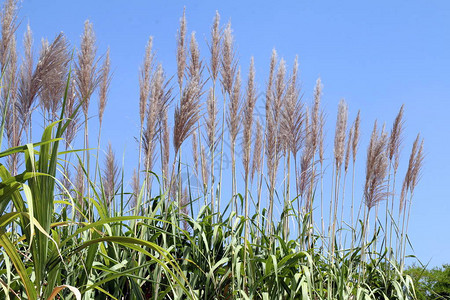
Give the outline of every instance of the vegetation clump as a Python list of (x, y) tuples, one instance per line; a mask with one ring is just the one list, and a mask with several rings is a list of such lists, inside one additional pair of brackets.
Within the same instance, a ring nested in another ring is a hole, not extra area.
[[(23, 41), (24, 55), (20, 64), (16, 47), (17, 0), (6, 0), (2, 9), (0, 56), (1, 62), (0, 219), (0, 295), (2, 299), (345, 299), (416, 299), (413, 281), (404, 270), (410, 209), (423, 164), (423, 140), (418, 135), (413, 145), (403, 182), (399, 169), (403, 135), (403, 105), (391, 129), (375, 121), (367, 148), (364, 187), (360, 194), (357, 188), (356, 166), (362, 133), (360, 112), (351, 120), (345, 100), (339, 101), (333, 152), (326, 156), (325, 115), (321, 105), (323, 84), (317, 80), (311, 103), (302, 100), (297, 57), (290, 70), (285, 60), (272, 51), (264, 97), (260, 100), (253, 57), (246, 73), (239, 65), (230, 23), (222, 27), (218, 12), (214, 18), (207, 54), (201, 53), (194, 32), (189, 37), (185, 13), (181, 18), (176, 43), (177, 69), (174, 76), (168, 75), (152, 50), (154, 39), (149, 37), (139, 75), (140, 92), (137, 99), (140, 129), (137, 134), (139, 157), (130, 188), (124, 167), (118, 165), (110, 143), (103, 164), (100, 158), (101, 130), (111, 79), (109, 48), (99, 59), (93, 24), (86, 20), (80, 46), (71, 56), (68, 42), (62, 33), (51, 42), (43, 40), (36, 64), (31, 30), (28, 25)], [(90, 108), (95, 97), (98, 101), (99, 134), (95, 142), (89, 134), (88, 122), (94, 122)], [(265, 106), (265, 114), (256, 114), (257, 103)], [(39, 127), (43, 125), (40, 141), (34, 143)], [(96, 156), (87, 149), (97, 142)], [(231, 170), (224, 166), (229, 154), (231, 158)]]

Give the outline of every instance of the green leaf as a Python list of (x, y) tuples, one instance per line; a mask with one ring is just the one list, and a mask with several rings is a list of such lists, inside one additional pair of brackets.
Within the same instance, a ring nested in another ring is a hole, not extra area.
[(18, 255), (16, 250), (14, 246), (6, 235), (6, 233), (2, 230), (0, 230), (0, 246), (2, 246), (15, 267), (20, 277), (25, 288), (28, 299), (33, 300), (37, 299), (37, 293), (35, 288), (28, 276), (26, 269), (22, 261)]

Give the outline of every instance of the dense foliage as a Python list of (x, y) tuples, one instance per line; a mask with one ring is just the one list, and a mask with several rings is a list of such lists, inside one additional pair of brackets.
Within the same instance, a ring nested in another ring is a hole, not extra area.
[(445, 264), (441, 267), (437, 267), (430, 269), (426, 269), (425, 267), (413, 266), (406, 269), (405, 273), (409, 275), (413, 279), (416, 290), (417, 299), (424, 300), (450, 299), (450, 265)]

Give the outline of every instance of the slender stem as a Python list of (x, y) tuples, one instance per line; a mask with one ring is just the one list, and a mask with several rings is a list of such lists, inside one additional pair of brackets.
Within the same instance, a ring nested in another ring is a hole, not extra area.
[(245, 271), (247, 268), (246, 262), (247, 258), (247, 253), (249, 245), (249, 240), (248, 233), (249, 235), (248, 215), (248, 211), (249, 207), (248, 202), (248, 168), (247, 166), (247, 170), (245, 173), (245, 195), (244, 199), (245, 207), (245, 224), (244, 243), (245, 243), (244, 250), (244, 256), (243, 260), (244, 270), (244, 290), (246, 289), (247, 277), (247, 272)]
[(336, 186), (338, 185), (337, 181), (338, 176), (337, 171), (333, 163), (333, 174), (334, 179), (332, 182), (332, 187), (334, 187), (334, 197), (333, 194), (333, 190), (332, 190), (330, 203), (329, 218), (329, 240), (330, 238), (329, 245), (329, 255), (333, 255), (331, 254), (334, 253), (333, 247), (334, 243), (333, 240), (334, 238), (333, 233), (333, 229), (334, 221), (333, 223), (334, 218), (333, 213), (333, 204), (336, 200)]
[(310, 250), (312, 247), (312, 231), (314, 226), (313, 225), (313, 212), (314, 190), (314, 182), (316, 174), (315, 161), (315, 150), (311, 161), (311, 169), (312, 167), (311, 177), (310, 188), (307, 201), (307, 207), (306, 211), (308, 215), (308, 244)]
[(140, 128), (139, 145), (138, 163), (137, 177), (137, 181), (139, 182), (140, 185), (140, 177), (141, 169), (142, 151), (142, 147), (143, 129), (143, 124), (142, 122)]
[[(211, 161), (210, 168), (211, 184), (210, 188), (211, 192), (211, 212), (214, 216), (215, 212), (215, 196), (214, 189), (215, 181), (214, 172), (215, 148), (215, 126), (213, 126), (212, 131), (212, 137), (213, 135), (212, 143), (210, 146), (210, 153)], [(215, 100), (215, 92), (213, 91), (213, 103)], [(222, 157), (221, 159), (221, 170), (222, 168)], [(214, 90), (215, 83), (213, 83), (213, 89)], [(223, 148), (220, 152), (222, 153)], [(218, 180), (221, 181), (221, 178)]]
[[(407, 239), (406, 236), (408, 231), (408, 227), (410, 218), (411, 207), (413, 195), (413, 192), (410, 193), (410, 198), (408, 208), (407, 218), (406, 222), (405, 235), (404, 241), (403, 252), (401, 262), (401, 273), (403, 270), (406, 253), (406, 243)], [(406, 204), (405, 207), (406, 209)]]
[(180, 215), (181, 211), (182, 190), (181, 173), (181, 146), (180, 149), (178, 153), (178, 216)]
[(331, 234), (332, 239), (331, 243), (332, 249), (331, 248), (332, 259), (334, 259), (335, 244), (336, 228), (337, 214), (339, 199), (339, 191), (341, 175), (340, 169), (336, 168), (336, 179), (335, 190), (334, 209), (333, 216), (332, 233), (331, 231), (332, 235)]
[(300, 175), (298, 172), (297, 157), (298, 156), (294, 155), (294, 165), (296, 180), (297, 207), (298, 213), (297, 211), (298, 219), (297, 217), (298, 229), (298, 237), (299, 239), (302, 231), (301, 228), (302, 217), (301, 216), (301, 205), (302, 199), (301, 199), (299, 182), (298, 177), (299, 179)]
[(377, 233), (379, 225), (378, 226), (379, 220), (378, 216), (379, 214), (379, 208), (380, 204), (378, 203), (376, 203), (375, 210), (374, 231), (375, 237), (375, 239), (373, 245), (375, 252), (377, 248), (378, 235)]
[(29, 142), (32, 143), (32, 115), (30, 111), (29, 118)]
[[(405, 237), (406, 233), (407, 223), (409, 220), (409, 210), (408, 213), (408, 221), (407, 218), (407, 204), (405, 199), (405, 202), (403, 206), (403, 218), (402, 222), (401, 239), (399, 247), (400, 263), (401, 269), (403, 270), (404, 259), (404, 255), (406, 246), (406, 239)], [(412, 193), (409, 198), (412, 199)], [(407, 196), (405, 196), (406, 200)], [(409, 207), (410, 209), (410, 204)]]
[(335, 168), (335, 164), (331, 164), (333, 165), (332, 176), (331, 184), (330, 199), (329, 211), (328, 226), (328, 233), (329, 243), (328, 247), (329, 249), (329, 253), (327, 254), (331, 255), (332, 247), (332, 218), (333, 198), (333, 189), (334, 185), (337, 180), (337, 176)]
[(359, 281), (357, 282), (362, 282), (362, 280), (364, 280), (365, 271), (365, 267), (364, 265), (365, 261), (366, 243), (366, 235), (368, 231), (369, 221), (370, 209), (367, 210), (367, 208), (365, 204), (364, 206), (364, 216), (363, 218), (364, 222), (362, 230), (362, 233), (361, 244), (362, 242), (361, 249), (360, 272), (359, 277)]
[[(386, 203), (385, 208), (385, 214), (384, 241), (386, 248), (387, 248), (388, 237), (387, 232), (388, 234), (388, 227), (389, 209), (390, 191), (391, 171), (392, 162), (390, 159), (389, 166), (388, 174), (387, 187)], [(388, 264), (388, 260), (390, 256), (389, 252), (385, 258), (385, 273), (389, 272)], [(390, 249), (387, 250), (390, 252)]]
[(6, 122), (6, 116), (8, 108), (9, 102), (9, 92), (10, 88), (8, 88), (8, 92), (6, 100), (3, 104), (3, 112), (1, 120), (2, 120), (1, 124), (0, 135), (0, 150), (1, 152), (3, 139), (4, 134), (4, 130)]
[[(276, 171), (274, 169), (269, 179), (270, 182), (269, 189), (269, 214), (268, 228), (269, 234), (270, 235), (272, 235), (273, 231), (272, 225), (273, 215), (274, 194), (274, 186), (275, 176)], [(271, 243), (272, 241), (272, 236), (270, 238)]]
[(344, 220), (343, 222), (344, 217), (343, 215), (344, 209), (345, 195), (346, 179), (347, 175), (347, 171), (345, 171), (344, 174), (344, 178), (342, 192), (341, 211), (340, 219), (340, 223), (339, 242), (339, 248), (341, 249), (343, 248), (342, 241), (342, 235)]
[[(257, 203), (257, 220), (258, 228), (260, 228), (260, 221), (261, 213), (260, 209), (261, 199), (262, 186), (263, 180), (263, 167), (265, 166), (261, 165), (260, 170), (258, 187), (256, 188), (258, 189), (257, 194), (258, 192), (257, 198), (258, 196)], [(260, 158), (263, 165), (264, 160), (263, 161), (265, 150), (265, 133), (264, 135), (263, 145), (262, 152), (258, 155), (261, 155)], [(259, 232), (258, 235), (259, 237)]]
[(393, 182), (392, 189), (392, 197), (390, 215), (389, 213), (390, 219), (389, 240), (389, 250), (390, 254), (389, 257), (391, 260), (393, 256), (392, 245), (392, 231), (394, 220), (393, 216), (394, 212), (394, 204), (396, 177), (396, 170), (394, 170)]
[(285, 166), (286, 179), (285, 196), (285, 202), (283, 212), (284, 210), (284, 236), (285, 240), (288, 240), (289, 226), (289, 214), (290, 192), (290, 153), (289, 150), (286, 157)]
[(353, 251), (354, 244), (356, 237), (355, 238), (356, 226), (358, 224), (354, 224), (354, 192), (355, 174), (355, 160), (353, 161), (352, 170), (352, 186), (351, 205), (351, 217), (352, 235), (351, 248)]
[(222, 180), (223, 166), (223, 157), (224, 137), (225, 120), (226, 116), (225, 114), (226, 110), (226, 95), (227, 94), (223, 93), (223, 97), (222, 120), (223, 124), (221, 130), (221, 138), (220, 165), (219, 177), (218, 190), (218, 212), (220, 216), (220, 208)]
[(97, 178), (96, 177), (98, 172), (99, 164), (99, 152), (101, 137), (101, 132), (102, 124), (100, 121), (99, 125), (99, 129), (97, 143), (96, 158), (97, 156), (96, 163), (94, 178), (94, 183), (95, 183)]
[(232, 141), (231, 144), (231, 150), (232, 168), (232, 199), (234, 199), (234, 210), (237, 214), (237, 209), (238, 209), (237, 205), (236, 188), (236, 170), (235, 151), (235, 141)]
[(320, 188), (321, 188), (320, 192), (320, 196), (321, 216), (321, 228), (322, 246), (322, 252), (324, 248), (324, 247), (323, 243), (325, 239), (324, 232), (324, 223), (323, 198), (323, 163), (321, 160), (320, 165), (320, 175), (321, 179)]
[(83, 164), (85, 167), (87, 175), (86, 182), (86, 184), (88, 200), (89, 205), (88, 206), (88, 218), (91, 223), (93, 221), (93, 217), (92, 213), (93, 205), (92, 201), (90, 201), (90, 184), (89, 180), (90, 176), (90, 156), (88, 152), (89, 146), (88, 125), (88, 117), (86, 113), (85, 115), (85, 124), (84, 141), (84, 145), (85, 151), (83, 151)]

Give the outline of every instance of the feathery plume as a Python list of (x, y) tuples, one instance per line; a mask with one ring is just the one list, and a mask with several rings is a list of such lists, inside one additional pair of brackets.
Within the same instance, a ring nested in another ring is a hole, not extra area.
[(265, 146), (266, 154), (267, 164), (269, 171), (274, 169), (273, 168), (275, 156), (275, 147), (272, 147), (276, 144), (275, 141), (276, 134), (275, 134), (273, 110), (273, 79), (274, 75), (277, 56), (275, 49), (273, 48), (270, 62), (269, 75), (266, 90), (266, 104), (265, 102), (266, 122), (265, 126), (266, 128), (266, 148)]
[[(77, 168), (77, 172), (75, 181), (76, 197), (75, 196), (78, 205), (82, 213), (83, 212), (84, 212), (85, 203), (84, 203), (85, 183), (85, 174), (83, 168), (81, 164), (78, 164)], [(81, 214), (77, 209), (76, 215), (79, 219), (81, 218)]]
[(63, 33), (60, 33), (49, 46), (40, 56), (33, 75), (37, 81), (42, 81), (44, 77), (48, 75), (53, 69), (57, 69), (62, 65), (68, 64), (67, 63), (68, 58), (67, 53), (68, 45)]
[[(53, 68), (49, 70), (48, 75), (42, 78), (42, 88), (40, 92), (40, 101), (44, 111), (48, 113), (51, 121), (55, 120), (58, 117), (57, 112), (62, 104), (62, 99), (66, 88), (68, 69), (70, 58), (68, 51), (68, 45), (63, 35), (62, 42), (56, 45), (61, 48), (56, 50), (61, 56)], [(43, 40), (42, 43), (41, 58), (50, 50), (47, 40)]]
[(17, 13), (18, 9), (17, 6), (18, 0), (7, 0), (4, 4), (0, 15), (1, 25), (1, 35), (0, 58), (0, 65), (2, 73), (7, 63), (11, 48), (11, 42), (14, 37), (15, 32), (18, 26), (16, 22), (17, 22)]
[(422, 138), (422, 140), (418, 152), (415, 159), (414, 168), (412, 172), (411, 185), (410, 189), (412, 194), (421, 176), (423, 164), (424, 156), (423, 150), (424, 146), (424, 142)]
[(8, 63), (4, 72), (3, 81), (4, 79), (4, 87), (1, 91), (2, 100), (1, 104), (6, 103), (8, 96), (11, 99), (15, 99), (17, 95), (17, 90), (18, 80), (17, 76), (18, 62), (17, 50), (16, 41), (15, 35), (13, 35), (11, 39), (8, 51), (9, 51)]
[(85, 115), (87, 118), (88, 113), (90, 98), (98, 83), (98, 77), (96, 73), (96, 66), (97, 64), (95, 60), (96, 54), (96, 39), (92, 24), (87, 19), (84, 24), (84, 30), (81, 42), (81, 48), (78, 54), (78, 62), (75, 69), (78, 97), (82, 102), (82, 108)]
[(202, 67), (202, 62), (200, 58), (200, 56), (199, 47), (196, 39), (195, 32), (191, 33), (190, 45), (189, 50), (190, 48), (189, 64), (187, 68), (188, 72), (188, 74), (191, 80), (194, 79), (200, 81), (201, 77)]
[(33, 40), (31, 28), (27, 24), (27, 30), (24, 36), (23, 42), (24, 52), (24, 56), (23, 61), (20, 67), (20, 83), (18, 92), (19, 96), (17, 107), (18, 112), (24, 127), (28, 126), (27, 125), (28, 116), (36, 94), (32, 94), (33, 67), (33, 53), (32, 48)]
[(413, 144), (409, 160), (408, 167), (403, 183), (402, 188), (400, 199), (399, 212), (401, 212), (404, 206), (406, 199), (406, 195), (408, 191), (413, 191), (415, 186), (417, 183), (420, 176), (420, 172), (422, 167), (423, 157), (423, 139), (419, 147), (420, 134), (418, 134)]
[(140, 121), (142, 127), (145, 117), (146, 108), (146, 104), (149, 97), (150, 91), (151, 72), (153, 64), (153, 60), (154, 56), (152, 52), (153, 38), (154, 37), (150, 37), (146, 45), (144, 61), (140, 71), (139, 81), (140, 91), (140, 103), (139, 101)]
[(295, 157), (302, 146), (303, 134), (302, 135), (303, 115), (303, 106), (300, 100), (300, 93), (297, 82), (298, 70), (298, 60), (296, 56), (293, 68), (292, 74), (290, 78), (286, 93), (286, 98), (283, 104), (281, 126), (282, 134), (289, 150)]
[(273, 49), (270, 61), (269, 74), (266, 91), (266, 107), (265, 105), (266, 113), (266, 119), (270, 117), (271, 117), (271, 113), (268, 112), (272, 109), (273, 89), (273, 78), (275, 70), (275, 67), (277, 59), (277, 53), (275, 49)]
[(198, 173), (199, 167), (199, 159), (198, 152), (197, 131), (195, 130), (192, 135), (192, 150), (193, 154), (194, 166), (195, 173)]
[(25, 60), (22, 66), (19, 90), (19, 96), (18, 111), (24, 125), (22, 126), (27, 126), (31, 117), (32, 107), (37, 96), (42, 89), (44, 78), (48, 76), (51, 71), (58, 68), (61, 64), (65, 64), (67, 57), (66, 52), (67, 46), (63, 34), (59, 34), (48, 48), (41, 53), (39, 60), (33, 73), (32, 35), (29, 26), (24, 40), (25, 54)]
[(133, 171), (132, 184), (133, 194), (132, 199), (130, 205), (133, 210), (135, 208), (137, 204), (137, 200), (139, 196), (140, 192), (140, 185), (138, 173), (135, 168)]
[(336, 170), (339, 170), (342, 164), (344, 156), (345, 144), (346, 129), (347, 123), (347, 105), (343, 99), (339, 102), (338, 111), (336, 126), (334, 146), (334, 154), (335, 158)]
[(167, 110), (165, 110), (163, 114), (162, 123), (162, 134), (163, 140), (162, 147), (162, 159), (163, 157), (162, 163), (162, 167), (165, 178), (166, 186), (168, 186), (169, 177), (169, 173), (170, 145), (170, 135), (168, 123), (168, 119)]
[(325, 116), (323, 112), (323, 110), (320, 115), (319, 135), (319, 156), (320, 164), (323, 165), (324, 159), (324, 132)]
[(182, 88), (184, 73), (186, 66), (186, 40), (186, 22), (185, 9), (184, 7), (182, 17), (180, 20), (180, 26), (177, 33), (177, 71), (178, 83), (181, 91)]
[(316, 84), (314, 94), (314, 103), (312, 112), (311, 125), (311, 138), (312, 146), (314, 151), (316, 150), (319, 142), (320, 120), (320, 105), (322, 93), (323, 86), (319, 77), (316, 82)]
[(360, 111), (358, 111), (357, 116), (354, 122), (353, 127), (354, 128), (352, 144), (352, 152), (353, 162), (354, 164), (356, 160), (356, 156), (360, 139)]
[(143, 135), (143, 143), (145, 162), (145, 168), (148, 170), (152, 170), (153, 165), (155, 157), (154, 158), (155, 143), (158, 137), (159, 130), (158, 125), (158, 121), (160, 113), (160, 101), (159, 97), (163, 88), (162, 67), (163, 66), (159, 65), (157, 70), (154, 75), (151, 81), (149, 100), (147, 105), (146, 120), (146, 128)]
[(221, 34), (219, 26), (220, 26), (220, 16), (218, 12), (216, 10), (216, 12), (212, 28), (211, 29), (211, 45), (209, 46), (211, 54), (211, 58), (210, 69), (211, 76), (214, 82), (216, 81), (219, 72), (220, 52), (220, 48)]
[(253, 150), (253, 155), (251, 173), (251, 181), (253, 181), (254, 177), (255, 174), (260, 172), (260, 171), (262, 167), (262, 157), (263, 135), (263, 130), (262, 126), (259, 121), (259, 120), (256, 121), (255, 132), (255, 142)]
[[(17, 92), (17, 86), (18, 82), (17, 73), (17, 54), (15, 37), (13, 36), (9, 50), (10, 54), (9, 59), (4, 77), (5, 86), (2, 90), (2, 101), (3, 105), (8, 104), (8, 112), (5, 117), (5, 130), (9, 148), (11, 148), (19, 146), (21, 141), (21, 123), (16, 112)], [(13, 153), (7, 157), (6, 164), (12, 175), (15, 176), (21, 163), (19, 153)]]
[(153, 77), (152, 82), (151, 89), (150, 98), (157, 103), (158, 109), (158, 122), (161, 122), (163, 116), (167, 111), (170, 103), (172, 99), (172, 88), (169, 88), (169, 84), (170, 80), (166, 80), (166, 75), (162, 66), (162, 64), (159, 64)]
[(344, 172), (347, 173), (349, 165), (351, 149), (352, 149), (352, 144), (354, 132), (354, 127), (352, 126), (347, 137), (347, 144), (345, 153)]
[(286, 75), (286, 66), (283, 57), (280, 61), (275, 79), (274, 86), (273, 106), (274, 116), (274, 120), (277, 125), (279, 121), (279, 117), (283, 103), (286, 87), (285, 77)]
[(404, 122), (403, 118), (404, 106), (405, 105), (402, 105), (399, 112), (394, 121), (389, 141), (389, 159), (391, 162), (394, 161), (394, 172), (396, 172), (398, 168), (399, 162), (400, 151), (400, 147), (402, 140), (402, 134)]
[(100, 81), (99, 96), (99, 108), (98, 106), (99, 114), (99, 120), (100, 124), (102, 123), (104, 111), (106, 106), (107, 100), (107, 95), (108, 93), (111, 80), (110, 67), (110, 49), (108, 48), (104, 62), (101, 69)]
[(231, 95), (232, 91), (233, 80), (235, 76), (236, 68), (235, 55), (234, 51), (232, 31), (230, 21), (224, 31), (223, 38), (222, 58), (221, 62), (222, 68), (221, 67), (222, 83), (225, 92)]
[(272, 147), (273, 149), (274, 166), (273, 170), (276, 170), (278, 165), (279, 160), (285, 149), (286, 144), (282, 132), (280, 125), (281, 114), (284, 101), (285, 97), (286, 85), (285, 78), (286, 72), (286, 68), (284, 59), (281, 59), (275, 77), (273, 91), (273, 98), (271, 111), (272, 111), (271, 117), (272, 119), (270, 123), (269, 130), (273, 139)]
[(174, 126), (173, 139), (175, 153), (177, 153), (182, 144), (190, 135), (194, 129), (194, 126), (200, 118), (200, 98), (202, 93), (203, 83), (201, 79), (202, 69), (202, 63), (200, 59), (200, 54), (198, 49), (198, 45), (195, 39), (195, 35), (194, 32), (191, 36), (190, 51), (190, 62), (188, 69), (189, 80), (181, 95), (179, 104), (175, 109), (175, 113), (174, 118), (175, 122)]
[(202, 177), (203, 185), (203, 189), (205, 194), (208, 189), (208, 185), (209, 171), (208, 164), (206, 158), (205, 150), (202, 144), (200, 147), (201, 165)]
[[(41, 107), (44, 112), (50, 110), (51, 102), (50, 96), (49, 98), (45, 97), (48, 90), (49, 90), (46, 85), (46, 81), (48, 81), (48, 78), (44, 78), (43, 85), (42, 89), (40, 93), (40, 103)], [(43, 38), (41, 41), (40, 57), (41, 56), (47, 51), (48, 51), (49, 44), (47, 39)]]
[(423, 150), (423, 138), (420, 143), (419, 152), (417, 152), (416, 158), (414, 161), (414, 168), (412, 173), (410, 174), (412, 175), (411, 180), (411, 193), (413, 193), (416, 186), (419, 181), (422, 171), (423, 161), (424, 157)]
[(241, 123), (241, 108), (242, 104), (241, 89), (241, 79), (240, 68), (237, 72), (234, 82), (227, 116), (227, 123), (230, 135), (231, 144), (234, 145), (238, 134)]
[(248, 78), (246, 94), (246, 101), (244, 109), (243, 124), (243, 159), (244, 171), (247, 177), (249, 173), (250, 155), (252, 132), (253, 120), (253, 112), (256, 102), (255, 72), (254, 67), (254, 60), (252, 56), (251, 60)]
[(180, 103), (175, 109), (174, 120), (175, 120), (173, 136), (173, 140), (175, 153), (177, 153), (182, 143), (189, 137), (193, 130), (195, 125), (200, 117), (200, 104), (199, 100), (201, 95), (201, 88), (195, 81), (191, 80), (186, 87), (183, 92)]
[[(66, 105), (64, 113), (66, 118), (70, 118), (74, 112), (77, 99), (76, 92), (76, 85), (75, 80), (72, 80), (69, 86), (66, 102)], [(76, 115), (70, 121), (64, 135), (66, 143), (66, 148), (72, 143), (80, 126), (79, 122), (79, 118), (80, 112), (79, 114), (79, 110)]]
[(114, 153), (112, 149), (111, 143), (109, 142), (105, 162), (104, 176), (103, 181), (105, 197), (107, 206), (109, 207), (114, 198), (115, 194), (115, 190), (117, 185), (118, 173), (118, 166), (117, 166)]
[(369, 210), (386, 197), (385, 184), (385, 177), (387, 172), (388, 160), (386, 153), (387, 141), (387, 135), (384, 131), (384, 127), (379, 135), (377, 131), (377, 124), (375, 122), (367, 154), (366, 169), (366, 178), (364, 192), (365, 203)]
[(206, 122), (207, 140), (210, 151), (214, 151), (216, 147), (217, 143), (216, 139), (217, 127), (218, 126), (217, 117), (218, 111), (214, 97), (214, 92), (212, 87), (211, 87), (208, 94), (207, 101), (207, 117)]
[(298, 185), (299, 194), (303, 198), (309, 190), (310, 185), (311, 183), (311, 179), (313, 175), (312, 166), (313, 168), (312, 161), (314, 153), (312, 138), (313, 140), (312, 133), (312, 128), (310, 123), (311, 115), (308, 108), (306, 108), (305, 119), (305, 146), (303, 147), (302, 154), (300, 160), (300, 174), (298, 177), (299, 182)]
[[(162, 124), (167, 113), (167, 107), (171, 98), (171, 89), (167, 90), (166, 89), (168, 83), (165, 80), (165, 75), (161, 64), (159, 64), (151, 80), (149, 99), (147, 106), (146, 119), (146, 128), (143, 134), (143, 145), (145, 161), (145, 166), (148, 171), (152, 169), (155, 157), (154, 155), (155, 151), (156, 141), (160, 135), (162, 129), (164, 131), (164, 124)], [(163, 156), (163, 164), (165, 159)]]

